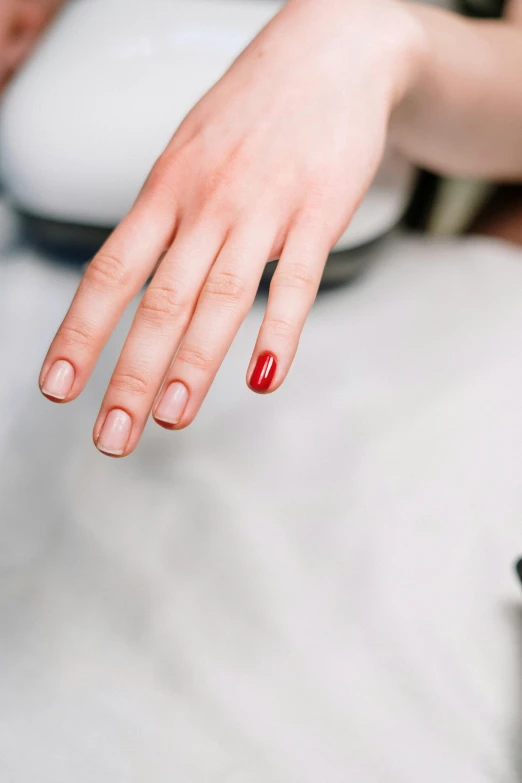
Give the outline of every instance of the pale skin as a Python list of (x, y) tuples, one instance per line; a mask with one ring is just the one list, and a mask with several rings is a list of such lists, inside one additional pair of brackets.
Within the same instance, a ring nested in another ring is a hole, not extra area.
[(50, 348), (39, 379), (42, 392), (54, 402), (71, 402), (82, 392), (102, 350), (122, 314), (163, 258), (141, 302), (95, 424), (94, 441), (102, 452), (115, 457), (127, 456), (136, 448), (150, 414), (167, 429), (179, 430), (191, 425), (242, 322), (252, 306), (265, 263), (279, 257), (264, 319), (246, 377), (250, 385), (259, 356), (271, 355), (275, 372), (267, 392), (278, 390), (288, 374), (328, 256), (366, 192), (381, 161), (386, 137), (414, 162), (447, 173), (515, 180), (522, 178), (522, 0), (512, 3), (503, 22), (472, 22), (440, 10), (389, 0), (291, 0), (188, 116), (156, 164), (133, 208), (90, 264), (69, 311)]

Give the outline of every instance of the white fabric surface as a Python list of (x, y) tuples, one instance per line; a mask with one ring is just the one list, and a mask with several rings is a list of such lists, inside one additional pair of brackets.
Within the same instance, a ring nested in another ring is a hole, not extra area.
[(135, 457), (115, 463), (99, 455), (89, 441), (91, 428), (130, 315), (109, 347), (84, 397), (68, 408), (53, 406), (40, 397), (35, 385), (40, 360), (76, 286), (77, 274), (46, 262), (27, 250), (7, 249), (4, 226), (0, 267), (0, 466), (0, 780), (4, 783), (377, 783), (519, 783), (522, 779), (521, 734), (522, 597), (511, 566), (522, 549), (522, 253), (501, 243), (482, 240), (431, 242), (399, 236), (373, 252), (373, 266), (356, 286), (321, 296), (310, 320), (294, 370), (281, 393), (261, 400), (245, 389), (244, 376), (263, 306), (258, 304), (240, 334), (196, 426), (182, 434), (169, 434), (151, 424)]

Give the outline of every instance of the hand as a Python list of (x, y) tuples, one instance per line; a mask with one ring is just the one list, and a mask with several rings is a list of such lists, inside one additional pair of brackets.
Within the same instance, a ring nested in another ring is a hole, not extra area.
[(305, 320), (314, 301), (329, 252), (340, 238), (375, 174), (382, 157), (390, 112), (410, 87), (420, 43), (419, 29), (404, 5), (389, 0), (291, 0), (185, 120), (158, 161), (133, 208), (89, 266), (77, 294), (45, 360), (40, 379), (42, 392), (53, 401), (70, 402), (81, 393), (105, 344), (130, 300), (138, 293), (166, 251), (140, 306), (108, 389), (94, 431), (94, 442), (103, 453), (118, 457), (130, 454), (137, 445), (152, 408), (156, 422), (170, 429), (183, 429), (194, 419), (241, 324), (252, 305), (266, 262), (279, 258), (266, 313), (248, 373), (249, 387), (258, 392), (274, 391), (282, 384), (293, 360)]
[(28, 55), (34, 46), (43, 30), (64, 0), (1, 0), (0, 11), (0, 91), (4, 88), (10, 78)]

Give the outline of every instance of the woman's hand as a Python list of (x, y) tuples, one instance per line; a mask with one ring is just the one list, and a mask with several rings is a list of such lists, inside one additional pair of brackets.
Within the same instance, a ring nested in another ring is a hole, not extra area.
[(170, 429), (181, 429), (192, 423), (241, 324), (252, 305), (266, 262), (279, 258), (265, 317), (248, 371), (249, 386), (256, 392), (275, 391), (283, 382), (293, 361), (305, 320), (317, 294), (327, 256), (347, 226), (373, 178), (382, 156), (390, 113), (412, 83), (423, 38), (419, 27), (404, 5), (386, 0), (292, 0), (255, 40), (224, 77), (190, 113), (155, 166), (133, 208), (92, 262), (44, 363), (40, 380), (42, 392), (53, 401), (69, 402), (81, 393), (103, 348), (123, 312), (165, 254), (141, 302), (107, 392), (94, 431), (94, 442), (104, 454), (121, 457), (134, 451), (152, 409), (156, 422)]
[(45, 27), (64, 0), (0, 0), (0, 92), (5, 86), (9, 79), (26, 58), (34, 46)]

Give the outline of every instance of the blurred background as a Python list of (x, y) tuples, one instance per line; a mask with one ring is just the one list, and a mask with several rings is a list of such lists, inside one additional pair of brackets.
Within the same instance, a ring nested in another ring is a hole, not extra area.
[[(0, 120), (0, 159), (3, 183), (0, 208), (0, 777), (6, 783), (172, 783), (318, 783), (463, 780), (521, 782), (520, 662), (522, 619), (512, 562), (520, 550), (522, 427), (521, 201), (519, 188), (497, 188), (494, 183), (456, 182), (415, 170), (390, 149), (375, 184), (327, 265), (324, 284), (288, 383), (275, 397), (257, 398), (245, 387), (244, 376), (266, 300), (264, 285), (196, 423), (185, 433), (168, 433), (150, 424), (136, 453), (126, 461), (108, 461), (91, 446), (92, 425), (133, 315), (132, 306), (109, 344), (84, 395), (71, 406), (52, 406), (37, 391), (40, 363), (77, 287), (83, 267), (131, 203), (148, 169), (179, 119), (278, 7), (270, 0), (146, 0), (73, 0), (54, 20), (28, 62), (4, 91)], [(501, 4), (469, 1), (460, 11), (495, 16)]]

